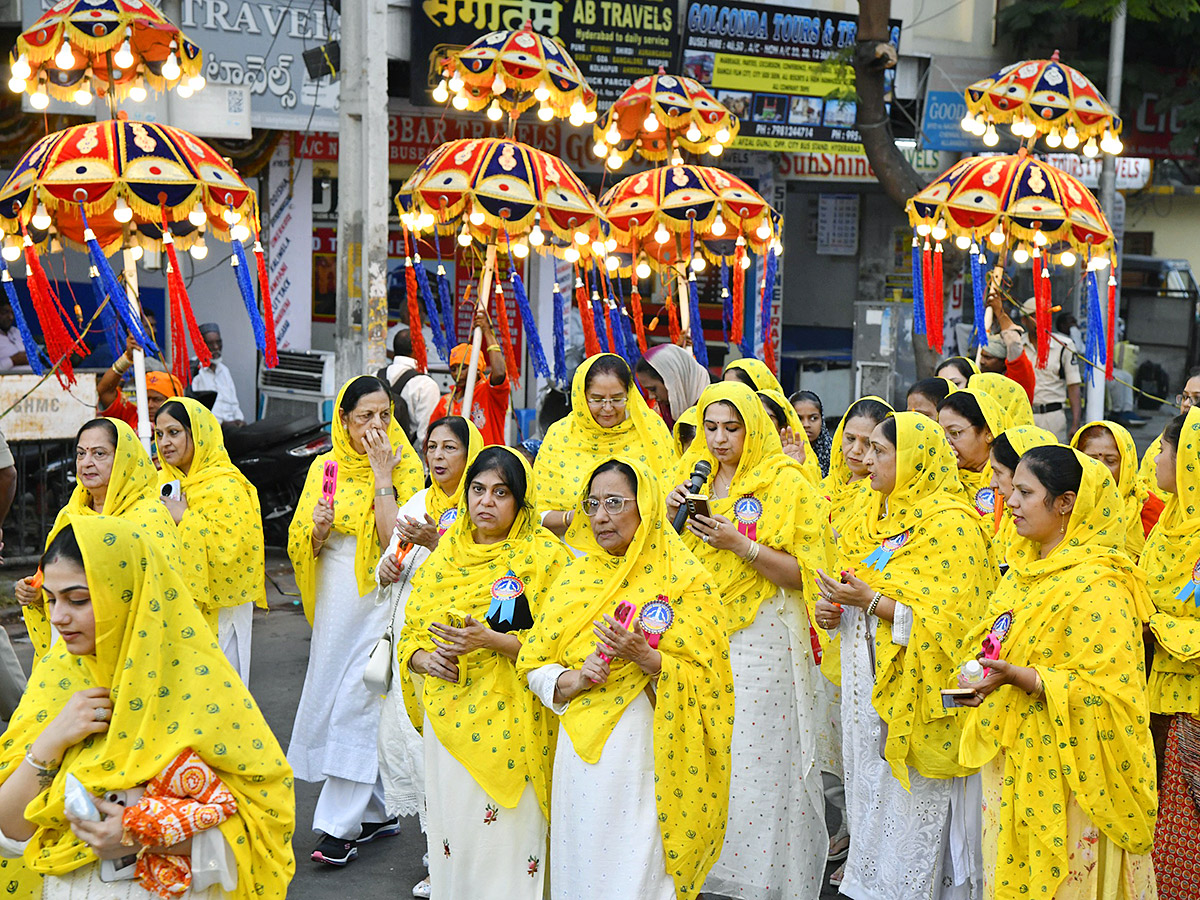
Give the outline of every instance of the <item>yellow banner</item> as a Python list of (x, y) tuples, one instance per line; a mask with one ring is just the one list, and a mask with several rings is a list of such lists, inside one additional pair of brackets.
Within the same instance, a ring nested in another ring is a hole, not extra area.
[(824, 64), (767, 57), (742, 56), (717, 53), (715, 60), (711, 85), (718, 89), (735, 89), (795, 95), (822, 97), (838, 89), (843, 89), (854, 83), (852, 67), (841, 64)]

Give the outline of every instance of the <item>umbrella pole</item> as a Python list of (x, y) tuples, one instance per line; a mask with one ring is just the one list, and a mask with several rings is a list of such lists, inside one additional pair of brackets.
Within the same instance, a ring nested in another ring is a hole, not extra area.
[[(988, 278), (988, 293), (998, 292), (1001, 287), (1004, 270), (1003, 265), (997, 264), (990, 272)], [(993, 321), (993, 311), (989, 305), (985, 308), (984, 331), (985, 335), (989, 334)], [(980, 365), (983, 353), (984, 345), (981, 344), (977, 349), (975, 364)]]
[[(144, 351), (138, 345), (133, 352), (134, 377), (137, 408), (137, 433), (148, 453), (151, 451), (151, 425), (148, 414), (145, 361)], [(142, 311), (138, 295), (138, 285), (136, 263), (129, 248), (122, 250), (126, 291), (128, 300), (134, 315), (141, 323)]]
[[(468, 373), (462, 405), (462, 415), (470, 421), (476, 381), (478, 363), (482, 347), (482, 328), (474, 326), (473, 331)], [(496, 261), (496, 246), (491, 242), (486, 251), (484, 268), (480, 278), (476, 311), (485, 310), (491, 293)]]
[(677, 266), (675, 270), (677, 291), (677, 302), (680, 321), (681, 331), (685, 341), (685, 346), (690, 346), (693, 342), (690, 327), (690, 308), (688, 282), (685, 272), (685, 267)]

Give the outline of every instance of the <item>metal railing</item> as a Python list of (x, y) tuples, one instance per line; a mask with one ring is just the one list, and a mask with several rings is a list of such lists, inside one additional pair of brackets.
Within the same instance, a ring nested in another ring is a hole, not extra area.
[(10, 564), (36, 560), (42, 553), (46, 538), (59, 512), (68, 500), (75, 485), (74, 454), (74, 439), (14, 442), (10, 444), (17, 472), (16, 492), (12, 507), (4, 523), (4, 558)]

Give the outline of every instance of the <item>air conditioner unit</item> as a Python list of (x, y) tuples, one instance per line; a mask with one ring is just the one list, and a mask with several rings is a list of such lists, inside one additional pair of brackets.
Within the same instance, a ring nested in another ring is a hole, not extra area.
[(308, 402), (316, 405), (318, 418), (323, 415), (325, 403), (333, 401), (336, 397), (336, 386), (334, 370), (335, 353), (326, 351), (308, 351), (278, 350), (278, 366), (269, 369), (264, 361), (260, 361), (258, 384), (261, 401), (260, 416), (265, 416), (270, 399)]

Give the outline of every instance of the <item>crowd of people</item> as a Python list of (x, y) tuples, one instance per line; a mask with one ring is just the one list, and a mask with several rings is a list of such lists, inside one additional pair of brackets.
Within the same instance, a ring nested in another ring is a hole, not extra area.
[[(572, 379), (569, 409), (533, 444), (503, 446), (504, 358), (489, 335), (474, 407), (461, 415), (468, 347), (459, 347), (454, 389), (437, 403), (404, 362), (344, 384), (334, 405), (331, 452), (314, 459), (289, 532), (288, 552), (314, 636), (286, 755), (247, 690), (253, 605), (264, 603), (263, 541), (255, 492), (228, 460), (215, 414), (195, 400), (166, 395), (154, 415), (160, 470), (120, 417), (90, 421), (77, 436), (77, 490), (50, 533), (37, 575), (17, 583), (37, 661), (0, 746), (0, 889), (35, 897), (284, 897), (295, 867), (293, 777), (322, 785), (312, 821), (314, 865), (348, 866), (364, 844), (399, 833), (401, 816), (418, 816), (429, 873), (412, 894), (440, 898), (817, 898), (833, 861), (833, 883), (855, 900), (1047, 897), (1098, 900), (1200, 898), (1200, 692), (1200, 372), (1188, 381), (1175, 416), (1142, 461), (1121, 423), (1076, 421), (1040, 402), (1009, 319), (983, 368), (960, 356), (909, 389), (904, 411), (875, 396), (856, 399), (831, 434), (816, 394), (786, 394), (770, 369), (753, 358), (729, 362), (716, 383), (684, 348), (657, 346), (636, 368), (606, 352), (585, 360)], [(415, 447), (396, 411), (424, 411)]]

